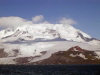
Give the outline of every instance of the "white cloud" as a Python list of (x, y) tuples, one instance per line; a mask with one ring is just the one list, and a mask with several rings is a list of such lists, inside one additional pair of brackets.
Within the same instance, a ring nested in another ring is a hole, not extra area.
[(22, 18), (13, 16), (9, 16), (11, 17), (0, 17), (0, 26), (7, 27), (15, 27), (26, 24), (32, 24), (32, 22), (30, 21), (28, 21)]
[[(14, 16), (6, 17), (0, 17), (0, 26), (3, 27), (15, 27), (23, 25), (28, 25), (41, 24), (51, 24), (46, 20), (45, 20), (43, 15), (40, 15), (33, 17), (32, 20), (27, 20), (23, 18)], [(58, 23), (67, 25), (71, 25), (76, 23), (74, 20), (63, 17), (63, 18), (58, 21)]]
[(42, 15), (38, 15), (40, 16), (36, 16), (32, 18), (32, 22), (35, 23), (39, 23), (43, 21), (44, 20), (44, 16)]
[(68, 18), (63, 17), (63, 18), (59, 20), (59, 23), (64, 24), (73, 25), (71, 24), (75, 24), (77, 23), (73, 20)]
[(45, 20), (44, 21), (44, 16), (42, 15), (38, 15), (40, 16), (36, 16), (31, 19), (33, 20), (27, 20), (23, 18), (14, 16), (6, 17), (0, 17), (0, 26), (5, 27), (15, 27), (23, 25), (27, 25), (40, 24), (48, 24), (49, 22)]
[(36, 16), (32, 18), (32, 22), (36, 24), (41, 24), (39, 23), (44, 24), (48, 24), (49, 22), (45, 20), (43, 15), (40, 15)]

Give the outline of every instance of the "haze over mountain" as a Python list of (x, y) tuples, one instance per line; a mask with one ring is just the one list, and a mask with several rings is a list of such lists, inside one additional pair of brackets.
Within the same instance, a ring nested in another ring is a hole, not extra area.
[[(26, 24), (27, 21), (27, 24), (37, 23), (41, 23), (42, 20), (42, 23), (48, 23), (48, 22), (52, 24), (56, 24), (55, 23), (59, 24), (58, 21), (63, 18), (64, 19), (64, 18), (76, 20), (73, 22), (74, 21), (70, 21), (70, 23), (75, 23), (76, 21), (76, 23), (75, 27), (87, 33), (93, 37), (100, 39), (100, 35), (97, 34), (100, 34), (100, 14), (99, 16), (100, 12), (100, 0), (73, 0), (75, 1), (71, 0), (42, 0), (44, 1), (40, 0), (39, 1), (37, 0), (15, 0), (17, 1), (13, 0), (0, 0), (0, 29), (4, 28), (1, 26), (6, 26), (4, 27), (11, 26), (16, 26)], [(39, 22), (36, 20), (40, 20), (40, 22)], [(5, 22), (5, 18), (7, 19)], [(13, 17), (18, 17), (16, 18)], [(43, 20), (44, 18), (44, 22)], [(64, 22), (64, 20), (62, 21)], [(60, 22), (62, 22), (61, 20)]]

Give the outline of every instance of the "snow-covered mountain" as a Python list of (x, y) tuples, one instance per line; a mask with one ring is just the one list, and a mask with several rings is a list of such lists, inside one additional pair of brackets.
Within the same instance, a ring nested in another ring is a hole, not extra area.
[[(80, 47), (84, 50), (89, 50), (83, 55), (81, 52), (81, 55), (76, 53), (76, 55), (72, 55), (73, 54), (73, 51), (72, 51), (71, 56), (72, 56), (71, 59), (74, 56), (78, 56), (78, 58), (74, 57), (77, 59), (80, 57), (83, 59), (81, 60), (86, 60), (81, 57), (83, 57), (88, 54), (87, 52), (90, 51), (90, 54), (95, 54), (96, 52), (96, 56), (94, 55), (91, 59), (89, 55), (89, 60), (92, 60), (92, 58), (97, 59), (92, 62), (97, 61), (99, 64), (100, 58), (100, 41), (94, 38), (93, 38), (87, 34), (78, 29), (77, 29), (70, 25), (58, 24), (35, 24), (33, 25), (26, 25), (20, 26), (16, 28), (8, 28), (1, 31), (0, 32), (0, 64), (33, 64), (31, 63), (35, 64), (35, 62), (45, 61), (45, 59), (51, 58), (52, 54), (59, 53), (61, 51), (65, 53), (71, 48), (75, 47), (76, 49), (76, 46)], [(80, 52), (77, 48), (77, 52), (80, 53)], [(91, 51), (92, 51), (94, 52), (91, 53)], [(72, 61), (74, 60), (69, 59)], [(69, 56), (66, 58), (68, 58)], [(48, 64), (47, 62), (46, 64)]]
[(29, 26), (30, 25), (25, 25), (12, 29), (8, 28), (10, 29), (7, 29), (0, 31), (0, 41), (4, 42), (8, 42), (21, 41), (33, 40), (36, 41), (51, 40), (51, 41), (54, 40), (66, 40), (73, 41), (82, 42), (86, 42), (90, 43), (89, 42), (93, 44), (98, 44), (100, 41), (98, 42), (99, 41), (95, 39), (85, 33), (80, 30), (77, 29), (70, 25), (58, 24), (36, 24)]

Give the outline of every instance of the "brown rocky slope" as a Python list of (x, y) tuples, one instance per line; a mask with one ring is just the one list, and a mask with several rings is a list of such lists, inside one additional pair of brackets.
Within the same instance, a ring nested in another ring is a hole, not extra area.
[(100, 64), (100, 60), (98, 55), (93, 51), (89, 51), (81, 48), (78, 46), (74, 46), (76, 47), (73, 47), (66, 51), (60, 51), (55, 53), (51, 55), (52, 56), (48, 58), (43, 60), (31, 63), (32, 64), (39, 64), (46, 65), (51, 64), (49, 65), (58, 64)]

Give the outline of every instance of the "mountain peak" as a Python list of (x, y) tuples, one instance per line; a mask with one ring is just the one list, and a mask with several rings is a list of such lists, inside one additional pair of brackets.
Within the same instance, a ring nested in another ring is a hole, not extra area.
[(92, 38), (88, 35), (80, 30), (77, 29), (70, 25), (58, 24), (35, 24), (33, 25), (26, 25), (20, 26), (14, 29), (8, 29), (0, 31), (0, 35), (1, 41), (6, 41), (4, 42), (10, 41), (10, 37), (11, 38), (14, 38), (12, 39), (11, 40), (11, 41), (15, 41), (19, 39), (29, 40), (42, 39), (49, 40), (54, 39), (58, 39), (58, 38), (67, 40), (71, 41), (82, 42), (87, 42), (92, 41)]
[(77, 51), (82, 52), (87, 51), (83, 49), (78, 46), (75, 46), (71, 48), (70, 47), (69, 51)]

